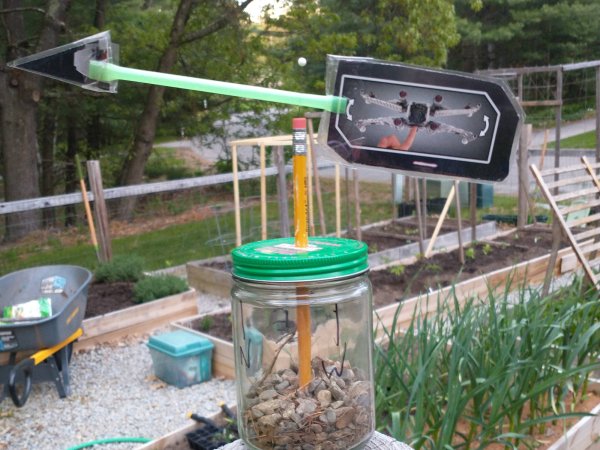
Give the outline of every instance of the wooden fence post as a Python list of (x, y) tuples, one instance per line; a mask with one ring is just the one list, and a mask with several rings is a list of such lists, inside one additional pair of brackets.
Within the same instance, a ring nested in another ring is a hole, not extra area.
[(280, 233), (281, 237), (290, 237), (290, 226), (288, 206), (288, 202), (287, 183), (285, 166), (284, 147), (282, 146), (275, 147), (274, 159), (277, 170), (277, 177), (279, 212)]
[(95, 160), (91, 160), (86, 163), (91, 190), (94, 196), (94, 213), (98, 227), (99, 249), (98, 258), (103, 262), (109, 262), (112, 258), (112, 250), (110, 233), (108, 221), (108, 216), (104, 197), (102, 177), (100, 168), (99, 161)]
[[(526, 124), (522, 129), (519, 143), (518, 158), (518, 205), (517, 228), (521, 229), (527, 225), (527, 221), (529, 210), (529, 198), (528, 153), (528, 149), (532, 128), (532, 124)], [(536, 214), (533, 210), (531, 214)]]

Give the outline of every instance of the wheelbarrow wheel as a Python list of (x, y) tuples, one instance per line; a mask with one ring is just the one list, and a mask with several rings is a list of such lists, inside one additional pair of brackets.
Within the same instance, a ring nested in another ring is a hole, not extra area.
[[(15, 406), (20, 407), (24, 406), (31, 392), (33, 371), (34, 367), (34, 359), (28, 358), (19, 363), (10, 371), (9, 378), (9, 384), (8, 382), (10, 396)], [(21, 372), (23, 376), (22, 385), (22, 392), (20, 392), (20, 384), (18, 378)]]

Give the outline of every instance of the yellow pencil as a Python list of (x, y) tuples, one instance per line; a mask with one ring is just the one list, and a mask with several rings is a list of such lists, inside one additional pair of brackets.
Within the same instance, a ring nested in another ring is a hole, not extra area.
[[(293, 125), (293, 181), (294, 203), (295, 245), (301, 248), (308, 247), (308, 223), (307, 190), (306, 179), (307, 175), (306, 132), (306, 118), (293, 118)], [(311, 321), (309, 305), (297, 305), (297, 314), (298, 349), (299, 357), (299, 384), (301, 388), (306, 385), (312, 380), (311, 361)], [(297, 300), (305, 300), (308, 298), (306, 288), (299, 286), (296, 290)]]

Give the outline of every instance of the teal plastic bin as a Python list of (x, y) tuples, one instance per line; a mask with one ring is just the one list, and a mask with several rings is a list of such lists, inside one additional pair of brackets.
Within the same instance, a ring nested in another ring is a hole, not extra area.
[(147, 344), (152, 358), (155, 375), (167, 383), (182, 388), (205, 381), (210, 380), (212, 376), (212, 352), (215, 345), (208, 339), (183, 330), (171, 332), (151, 337)]
[(476, 204), (477, 208), (488, 208), (493, 206), (494, 196), (494, 189), (493, 185), (489, 184), (477, 184), (477, 188), (476, 193), (477, 196), (476, 200)]

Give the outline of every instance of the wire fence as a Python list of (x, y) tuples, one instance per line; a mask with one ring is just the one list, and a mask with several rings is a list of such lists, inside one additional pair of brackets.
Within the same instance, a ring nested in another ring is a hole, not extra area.
[[(128, 254), (141, 256), (148, 271), (180, 265), (188, 262), (226, 254), (236, 245), (235, 210), (231, 174), (224, 177), (201, 177), (173, 182), (173, 189), (161, 190), (167, 182), (144, 185), (146, 190), (152, 191), (155, 185), (158, 192), (140, 193), (133, 187), (134, 194), (126, 196), (114, 194), (121, 188), (104, 190), (113, 258)], [(0, 204), (0, 214), (3, 218), (0, 228), (0, 275), (19, 269), (49, 264), (74, 264), (94, 269), (98, 264), (97, 252), (93, 246), (81, 193)], [(261, 210), (259, 171), (240, 172), (240, 206), (239, 211), (242, 243), (261, 240), (263, 232), (263, 221)], [(293, 230), (282, 229), (280, 210), (279, 188), (275, 167), (267, 177), (266, 219), (267, 237), (272, 238), (293, 234)], [(335, 231), (335, 196), (333, 179), (321, 176), (323, 213), (327, 233)], [(388, 195), (371, 195), (364, 201), (367, 212), (375, 221), (390, 217), (389, 185), (383, 184), (379, 189)], [(353, 227), (354, 207), (352, 187), (342, 181), (340, 195), (342, 199), (340, 212), (344, 228)], [(135, 198), (135, 207), (131, 216), (126, 221), (122, 217), (125, 200)], [(291, 180), (288, 174), (284, 195), (288, 204), (292, 204)], [(314, 203), (315, 234), (321, 234), (316, 199)], [(14, 241), (9, 237), (16, 234), (16, 229), (10, 227), (18, 227), (20, 233), (25, 228), (26, 234)], [(374, 215), (371, 211), (377, 204), (380, 208)], [(198, 186), (180, 188), (188, 184), (202, 184)], [(92, 209), (97, 205), (91, 200)], [(286, 166), (287, 174), (292, 167)], [(292, 207), (287, 214), (292, 215)], [(289, 216), (287, 223), (293, 222)]]

